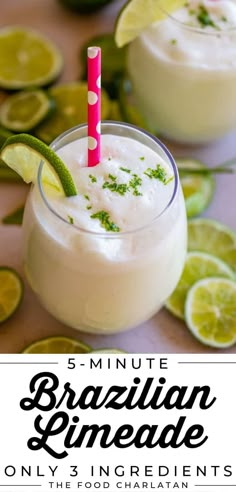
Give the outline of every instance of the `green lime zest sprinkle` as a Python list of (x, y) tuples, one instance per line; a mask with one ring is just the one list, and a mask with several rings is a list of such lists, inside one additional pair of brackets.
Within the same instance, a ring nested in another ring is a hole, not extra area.
[(143, 195), (139, 192), (138, 187), (142, 185), (142, 179), (136, 174), (132, 174), (132, 178), (129, 183), (129, 187), (133, 189), (133, 195), (137, 196), (141, 196)]
[(143, 161), (145, 160), (145, 157), (143, 156), (139, 158), (142, 162)]
[(88, 195), (86, 194), (84, 194), (84, 198), (89, 201), (90, 199)]
[(131, 173), (131, 170), (127, 168), (121, 167), (120, 166), (120, 170), (127, 173)]
[(160, 164), (159, 163), (155, 169), (148, 168), (144, 173), (145, 175), (151, 179), (157, 179), (166, 185), (167, 184), (173, 179), (173, 176), (169, 178), (167, 178), (167, 176), (166, 171), (162, 168)]
[(214, 28), (218, 29), (217, 25), (215, 24), (210, 15), (208, 11), (204, 5), (199, 5), (198, 9), (197, 19), (201, 25), (203, 27), (210, 26)]
[(89, 207), (89, 204), (86, 208), (88, 209), (86, 210), (91, 210), (92, 208), (91, 204)]
[(103, 210), (101, 210), (90, 216), (93, 219), (97, 219), (99, 220), (101, 225), (106, 231), (111, 232), (119, 232), (120, 230), (120, 229), (110, 218), (109, 213)]
[(172, 45), (176, 45), (177, 44), (177, 40), (176, 39), (172, 39), (171, 42)]
[(119, 184), (113, 181), (114, 182), (110, 182), (106, 181), (103, 185), (103, 189), (104, 189), (108, 188), (110, 191), (115, 192), (122, 196), (126, 195), (124, 194), (129, 191), (129, 188), (127, 184), (123, 183)]
[(109, 174), (108, 176), (110, 179), (111, 180), (114, 182), (115, 180), (116, 182), (117, 177), (112, 175), (113, 174)]
[(68, 216), (68, 219), (70, 224), (74, 224), (74, 221), (73, 216), (72, 218), (69, 214)]
[(92, 183), (96, 183), (97, 181), (97, 179), (94, 175), (90, 174), (89, 177)]

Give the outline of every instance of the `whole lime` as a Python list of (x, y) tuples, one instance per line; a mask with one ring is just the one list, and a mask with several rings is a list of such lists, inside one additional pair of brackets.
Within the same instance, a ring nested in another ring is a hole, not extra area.
[(111, 3), (112, 0), (59, 0), (59, 2), (68, 8), (83, 14), (86, 13), (92, 13), (106, 5), (106, 4)]

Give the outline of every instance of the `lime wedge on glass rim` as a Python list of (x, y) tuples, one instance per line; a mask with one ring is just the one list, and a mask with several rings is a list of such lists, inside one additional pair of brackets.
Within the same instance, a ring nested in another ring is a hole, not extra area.
[(200, 218), (198, 219), (193, 219), (188, 222), (188, 247), (189, 251), (199, 251), (208, 253), (218, 257), (230, 266), (230, 267), (236, 274), (236, 233), (232, 230), (221, 223), (211, 219)]
[(34, 342), (25, 348), (21, 353), (28, 354), (85, 354), (91, 352), (91, 347), (83, 342), (73, 338), (65, 336), (53, 336), (51, 337), (47, 337), (43, 339)]
[(207, 277), (224, 277), (235, 280), (236, 278), (233, 272), (228, 265), (218, 258), (208, 254), (199, 252), (188, 253), (187, 256), (183, 272), (176, 289), (167, 301), (165, 305), (170, 312), (179, 318), (184, 319), (185, 311), (185, 302), (189, 289), (198, 281)]
[(149, 26), (156, 21), (160, 21), (166, 17), (169, 14), (182, 7), (186, 4), (186, 0), (166, 0), (162, 3), (164, 7), (163, 11), (160, 5), (160, 0), (129, 0), (124, 6), (118, 17), (115, 30), (115, 40), (118, 47), (122, 47), (132, 41), (137, 37)]
[(27, 132), (31, 130), (41, 122), (45, 117), (49, 115), (53, 108), (53, 100), (48, 98), (47, 94), (42, 90), (36, 90), (32, 91), (22, 91), (8, 97), (4, 103), (0, 107), (0, 123), (9, 130), (16, 132)]
[(226, 348), (236, 344), (236, 283), (232, 280), (214, 277), (216, 278), (207, 278), (199, 281), (193, 285), (188, 294), (185, 309), (185, 316), (188, 327), (194, 336), (202, 343), (211, 347), (220, 348)]
[(3, 146), (0, 152), (0, 156), (7, 165), (21, 176), (26, 183), (36, 183), (39, 166), (42, 160), (44, 163), (42, 177), (43, 182), (55, 187), (59, 191), (63, 193), (67, 196), (72, 196), (78, 194), (72, 176), (63, 162), (48, 146), (33, 136), (26, 134), (19, 134), (9, 138)]
[(11, 317), (15, 312), (21, 303), (23, 296), (24, 288), (23, 283), (20, 277), (16, 271), (11, 268), (7, 267), (0, 267), (0, 323), (2, 323)]
[(215, 188), (215, 180), (212, 174), (200, 174), (198, 175), (189, 173), (184, 171), (184, 167), (192, 169), (206, 168), (206, 165), (199, 161), (194, 159), (184, 158), (177, 158), (176, 163), (179, 169), (180, 179), (184, 195), (188, 219), (189, 218), (199, 215), (207, 208), (211, 201), (213, 197)]
[(55, 80), (61, 71), (63, 63), (61, 54), (57, 47), (48, 39), (38, 32), (31, 29), (14, 26), (0, 29), (0, 88), (19, 90), (29, 87), (40, 87), (46, 85)]

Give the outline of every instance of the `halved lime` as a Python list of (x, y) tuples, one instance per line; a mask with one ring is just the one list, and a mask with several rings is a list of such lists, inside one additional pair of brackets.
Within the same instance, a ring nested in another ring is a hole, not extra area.
[(37, 87), (46, 85), (55, 80), (61, 71), (63, 63), (61, 54), (57, 47), (47, 38), (36, 31), (26, 28), (12, 26), (0, 29), (0, 87), (8, 89), (22, 89), (28, 87)]
[(185, 315), (188, 327), (194, 336), (203, 343), (211, 347), (224, 348), (232, 346), (236, 341), (236, 284), (233, 280), (218, 278), (207, 278), (198, 282), (193, 285), (188, 294), (186, 302)]
[[(49, 144), (60, 134), (74, 126), (87, 122), (87, 84), (83, 82), (75, 82), (56, 86), (49, 90), (49, 94), (56, 101), (56, 109), (51, 117), (50, 117), (35, 130), (36, 135), (45, 142)], [(110, 111), (110, 105), (109, 98), (103, 89), (102, 94), (102, 119), (107, 119)]]
[(18, 132), (27, 132), (31, 130), (43, 120), (52, 110), (52, 102), (43, 90), (35, 90), (33, 91), (25, 91), (19, 92), (7, 98), (5, 102), (0, 107), (0, 122), (6, 129)]
[(184, 173), (184, 168), (191, 168), (195, 169), (202, 168), (206, 168), (206, 165), (199, 161), (193, 159), (185, 158), (177, 158), (176, 161), (179, 171), (181, 183), (184, 195), (188, 219), (189, 218), (199, 215), (207, 208), (213, 197), (215, 188), (215, 182), (214, 178), (211, 174), (201, 175), (197, 175), (185, 172)]
[(126, 352), (122, 350), (114, 348), (100, 348), (91, 351), (91, 354), (125, 354)]
[(180, 8), (183, 7), (186, 2), (185, 0), (165, 0), (165, 10), (160, 9), (160, 3), (156, 0), (129, 0), (125, 5), (118, 16), (115, 33), (115, 39), (118, 47), (121, 47), (132, 41), (141, 34), (143, 30), (153, 23), (162, 19), (165, 18), (168, 13), (171, 13)]
[(44, 182), (49, 184), (65, 194), (67, 196), (72, 196), (77, 194), (77, 192), (72, 176), (63, 162), (48, 146), (33, 136), (26, 134), (21, 134), (10, 137), (3, 146), (0, 152), (0, 156), (7, 165), (21, 176), (26, 183), (35, 183), (37, 179), (38, 169), (41, 161), (44, 161), (43, 172), (42, 178)]
[(64, 6), (69, 8), (80, 13), (91, 13), (101, 8), (112, 1), (113, 0), (59, 0)]
[(182, 319), (184, 319), (186, 297), (191, 286), (199, 280), (208, 277), (225, 277), (235, 280), (235, 275), (228, 265), (218, 258), (205, 253), (195, 252), (187, 254), (185, 265), (181, 278), (175, 290), (171, 296), (166, 302), (166, 306), (169, 311), (176, 316)]
[(43, 339), (34, 342), (25, 348), (21, 353), (28, 354), (85, 354), (91, 352), (91, 347), (83, 342), (73, 338), (65, 336), (53, 336), (51, 337), (47, 337)]
[(15, 312), (20, 305), (23, 297), (24, 288), (23, 283), (20, 277), (16, 271), (11, 268), (2, 266), (4, 267), (0, 267), (0, 323), (2, 323), (11, 317)]
[(236, 271), (236, 233), (232, 230), (221, 223), (210, 219), (201, 218), (188, 221), (188, 247), (189, 251), (200, 251), (208, 253), (218, 257), (228, 264), (235, 273)]

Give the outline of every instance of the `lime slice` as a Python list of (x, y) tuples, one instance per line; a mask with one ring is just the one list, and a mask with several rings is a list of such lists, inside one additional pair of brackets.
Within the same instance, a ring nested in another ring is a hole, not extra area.
[(232, 346), (236, 341), (236, 283), (228, 279), (216, 278), (207, 278), (196, 283), (191, 289), (188, 294), (186, 304), (185, 315), (188, 326), (193, 335), (201, 342), (211, 347), (224, 348)]
[(24, 205), (19, 207), (9, 214), (2, 219), (2, 223), (6, 225), (21, 225), (23, 221), (24, 207)]
[(24, 91), (15, 94), (7, 98), (0, 108), (0, 123), (8, 129), (17, 132), (27, 132), (31, 130), (43, 120), (52, 111), (52, 100), (49, 99), (44, 91), (40, 90), (33, 91)]
[(56, 187), (59, 191), (63, 191), (66, 196), (72, 196), (77, 194), (76, 188), (72, 176), (63, 162), (48, 146), (39, 140), (32, 136), (27, 134), (21, 134), (10, 137), (3, 146), (0, 153), (0, 156), (8, 166), (19, 174), (26, 183), (36, 182), (40, 162), (44, 161), (42, 181)]
[[(211, 174), (201, 175), (196, 175), (179, 171), (181, 183), (184, 195), (188, 219), (189, 218), (199, 215), (207, 208), (211, 201), (213, 197), (215, 188), (215, 180)], [(206, 165), (197, 160), (189, 159), (183, 159), (177, 158), (176, 160), (177, 166), (184, 170), (185, 167), (194, 169), (201, 168), (205, 168)]]
[(208, 277), (226, 277), (234, 280), (235, 278), (233, 271), (221, 260), (209, 254), (197, 252), (187, 253), (187, 256), (183, 272), (180, 280), (175, 290), (171, 296), (166, 302), (166, 306), (169, 311), (176, 316), (182, 319), (184, 319), (186, 297), (188, 292), (192, 285), (196, 283), (199, 280)]
[(91, 347), (84, 343), (73, 338), (64, 336), (54, 336), (48, 337), (34, 342), (25, 348), (21, 353), (30, 354), (85, 354), (91, 352)]
[(80, 13), (91, 13), (101, 8), (112, 1), (113, 0), (59, 0), (64, 6), (69, 8)]
[(182, 7), (186, 4), (186, 0), (165, 0), (165, 10), (160, 9), (160, 3), (156, 0), (129, 0), (122, 9), (117, 20), (115, 34), (115, 40), (118, 46), (121, 47), (132, 41), (141, 34), (143, 30), (153, 23), (161, 20), (169, 14)]
[(0, 267), (0, 323), (2, 323), (11, 317), (15, 312), (21, 303), (23, 296), (24, 287), (21, 279), (16, 271), (10, 268), (6, 267)]
[(189, 251), (196, 251), (196, 250), (208, 253), (218, 257), (228, 264), (235, 273), (236, 271), (236, 233), (232, 230), (221, 223), (210, 219), (198, 219), (190, 220), (188, 224), (188, 247)]
[(101, 349), (96, 349), (91, 352), (93, 354), (125, 354), (126, 352), (122, 350), (114, 348), (99, 348)]
[[(49, 92), (50, 96), (55, 99), (56, 105), (56, 109), (51, 117), (50, 117), (36, 129), (35, 133), (40, 139), (49, 144), (58, 136), (65, 131), (75, 126), (87, 122), (87, 84), (83, 82), (77, 83), (70, 83), (53, 87)], [(107, 119), (110, 111), (110, 105), (109, 98), (103, 89), (102, 94), (102, 119)]]
[(46, 85), (56, 79), (62, 68), (62, 57), (58, 49), (50, 40), (33, 30), (19, 27), (7, 27), (0, 30), (0, 87), (8, 89), (22, 89), (28, 87), (36, 87)]

